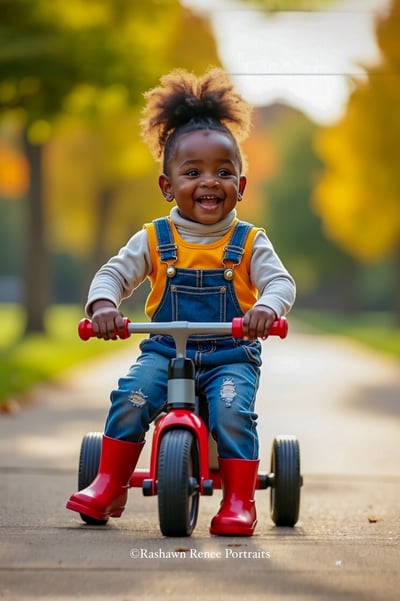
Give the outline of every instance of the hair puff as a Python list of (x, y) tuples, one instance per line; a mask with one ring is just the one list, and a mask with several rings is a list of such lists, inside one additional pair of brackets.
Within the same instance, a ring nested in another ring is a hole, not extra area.
[(214, 67), (208, 70), (203, 76), (199, 77), (183, 69), (175, 69), (160, 79), (161, 85), (150, 90), (144, 94), (146, 102), (141, 123), (142, 136), (156, 160), (162, 157), (168, 137), (178, 128), (194, 120), (214, 121), (221, 124), (229, 129), (238, 142), (243, 141), (248, 135), (250, 130), (252, 106), (237, 93), (228, 75), (223, 69)]

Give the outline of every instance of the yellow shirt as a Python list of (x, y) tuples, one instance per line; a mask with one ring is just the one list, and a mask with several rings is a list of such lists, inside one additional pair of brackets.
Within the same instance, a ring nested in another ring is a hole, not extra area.
[[(233, 281), (238, 300), (243, 313), (247, 312), (257, 300), (257, 290), (250, 278), (250, 267), (254, 237), (260, 228), (253, 227), (250, 231), (244, 246), (244, 253), (240, 264), (234, 265), (229, 261), (223, 264), (224, 251), (229, 242), (238, 219), (234, 220), (231, 229), (221, 238), (215, 242), (207, 244), (198, 244), (185, 241), (179, 234), (172, 220), (168, 218), (172, 231), (174, 241), (177, 246), (177, 261), (173, 264), (177, 268), (205, 270), (214, 269), (234, 268), (234, 276)], [(154, 224), (150, 223), (144, 226), (147, 232), (149, 246), (152, 265), (152, 272), (148, 275), (151, 285), (151, 290), (146, 303), (146, 313), (150, 319), (156, 310), (162, 298), (165, 287), (167, 265), (161, 262), (157, 248), (158, 244)]]

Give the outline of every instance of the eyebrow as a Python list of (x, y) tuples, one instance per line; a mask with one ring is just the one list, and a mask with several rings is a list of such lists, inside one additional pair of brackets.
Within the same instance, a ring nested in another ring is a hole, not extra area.
[[(203, 161), (202, 159), (186, 159), (178, 166), (183, 167), (200, 163), (204, 162)], [(235, 165), (234, 161), (228, 158), (221, 158), (223, 159), (218, 159), (218, 163), (222, 164), (226, 163), (234, 167)]]

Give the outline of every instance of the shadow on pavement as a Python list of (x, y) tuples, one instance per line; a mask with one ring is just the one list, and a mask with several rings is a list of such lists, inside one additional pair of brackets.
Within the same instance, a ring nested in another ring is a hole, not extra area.
[(351, 400), (350, 404), (351, 408), (376, 414), (385, 414), (400, 419), (400, 387), (392, 384), (385, 386), (386, 385), (360, 387), (360, 388)]

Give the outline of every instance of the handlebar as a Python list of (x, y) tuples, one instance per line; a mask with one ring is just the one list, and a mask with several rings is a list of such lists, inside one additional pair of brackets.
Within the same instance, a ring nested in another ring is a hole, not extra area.
[[(229, 322), (218, 323), (208, 322), (189, 322), (185, 321), (163, 322), (154, 322), (138, 323), (130, 322), (129, 318), (124, 318), (124, 331), (122, 336), (116, 329), (115, 335), (124, 340), (134, 333), (145, 333), (169, 335), (174, 337), (174, 333), (182, 335), (186, 338), (192, 335), (211, 334), (220, 335), (224, 334), (231, 335), (235, 338), (243, 338), (243, 317), (238, 317)], [(286, 318), (279, 318), (273, 322), (269, 335), (277, 336), (283, 339), (287, 336), (288, 330), (288, 324)], [(92, 322), (88, 319), (82, 319), (79, 324), (78, 329), (78, 333), (80, 338), (85, 341), (97, 335), (93, 332)]]

